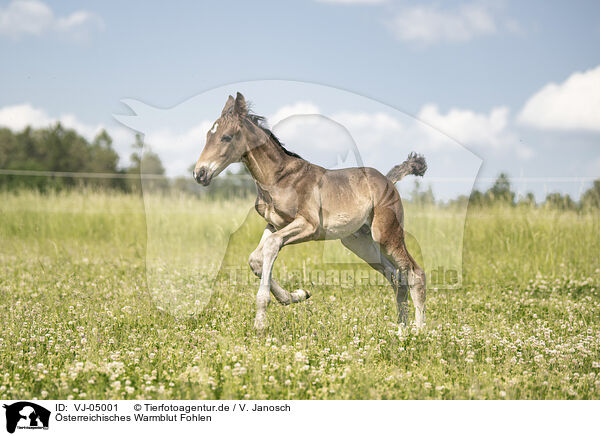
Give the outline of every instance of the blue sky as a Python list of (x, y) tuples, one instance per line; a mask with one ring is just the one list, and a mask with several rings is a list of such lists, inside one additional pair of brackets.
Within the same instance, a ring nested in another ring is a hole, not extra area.
[[(468, 1), (446, 2), (373, 1), (217, 2), (178, 2), (176, 8), (164, 2), (59, 2), (23, 1), (0, 1), (0, 47), (4, 60), (0, 73), (0, 123), (16, 129), (24, 123), (41, 124), (60, 119), (91, 134), (100, 125), (114, 132), (118, 148), (126, 163), (128, 136), (111, 115), (129, 111), (119, 100), (130, 97), (158, 107), (172, 107), (200, 93), (231, 83), (270, 79), (296, 80), (337, 87), (372, 99), (422, 119), (454, 138), (483, 159), (480, 176), (493, 177), (503, 169), (514, 177), (600, 177), (600, 13), (600, 3), (594, 1), (554, 2)], [(528, 183), (539, 198), (549, 189), (578, 195), (583, 185), (578, 182), (553, 181)], [(266, 98), (261, 108), (261, 95), (249, 95), (259, 113), (274, 114), (280, 106), (300, 103)], [(327, 102), (305, 101), (320, 108)], [(204, 136), (198, 137), (198, 155)], [(302, 154), (301, 143), (293, 148)], [(337, 107), (330, 110), (340, 112), (347, 108)]]

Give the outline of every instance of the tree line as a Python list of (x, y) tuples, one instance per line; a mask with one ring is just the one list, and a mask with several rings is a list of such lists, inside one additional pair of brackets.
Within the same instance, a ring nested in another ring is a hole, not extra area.
[[(35, 129), (28, 127), (18, 133), (6, 128), (0, 128), (0, 170), (24, 170), (49, 172), (111, 174), (112, 178), (79, 177), (73, 176), (0, 174), (0, 190), (34, 189), (42, 191), (68, 189), (82, 186), (131, 192), (140, 192), (142, 188), (166, 191), (170, 190), (220, 198), (243, 197), (255, 194), (255, 185), (243, 166), (237, 173), (227, 172), (216, 180), (207, 188), (201, 188), (189, 177), (165, 178), (165, 169), (158, 155), (145, 145), (141, 135), (136, 134), (128, 167), (119, 168), (119, 156), (112, 146), (113, 140), (104, 129), (90, 141), (75, 131), (57, 123), (51, 127)], [(600, 179), (594, 181), (593, 186), (583, 193), (578, 202), (574, 200), (567, 194), (549, 193), (542, 204), (537, 204), (532, 193), (517, 197), (511, 186), (509, 177), (504, 173), (499, 175), (494, 184), (486, 191), (474, 190), (470, 196), (461, 196), (446, 203), (446, 207), (467, 204), (476, 207), (487, 207), (493, 205), (541, 207), (566, 210), (584, 210), (600, 208)], [(424, 190), (417, 180), (411, 195), (411, 202), (426, 205), (436, 203), (431, 186)]]
[[(127, 167), (119, 167), (119, 156), (113, 147), (113, 140), (105, 130), (101, 131), (90, 141), (74, 130), (67, 128), (59, 122), (50, 127), (36, 129), (28, 127), (19, 132), (14, 132), (7, 128), (0, 128), (0, 170), (9, 170), (0, 174), (0, 189), (6, 190), (35, 189), (43, 192), (82, 187), (110, 189), (126, 192), (141, 192), (142, 188), (163, 191), (181, 191), (212, 197), (243, 197), (255, 193), (255, 185), (246, 174), (234, 174), (229, 172), (215, 181), (207, 188), (201, 188), (189, 177), (179, 177), (172, 179), (165, 177), (165, 169), (158, 155), (145, 144), (141, 135), (137, 134), (131, 146), (132, 150)], [(40, 175), (24, 174), (10, 174), (10, 170), (41, 172)], [(71, 175), (63, 173), (79, 173)], [(47, 173), (62, 173), (53, 175)]]
[[(42, 191), (57, 190), (79, 186), (89, 186), (130, 191), (139, 189), (139, 181), (134, 175), (139, 175), (142, 167), (149, 168), (151, 172), (160, 175), (164, 174), (164, 169), (157, 155), (151, 152), (143, 152), (143, 143), (140, 135), (136, 136), (136, 141), (132, 146), (131, 165), (126, 168), (118, 168), (119, 156), (112, 146), (112, 137), (104, 130), (100, 131), (91, 142), (74, 130), (66, 128), (58, 123), (51, 127), (38, 129), (28, 127), (18, 133), (6, 128), (0, 128), (0, 170), (9, 170), (42, 172), (43, 175), (0, 174), (0, 187), (6, 190), (23, 189), (36, 189)], [(106, 174), (116, 176), (112, 178), (84, 177), (46, 174), (45, 173), (75, 173)], [(131, 174), (135, 177), (126, 177)]]
[(573, 200), (569, 194), (564, 194), (556, 192), (547, 194), (543, 202), (537, 204), (533, 193), (529, 192), (524, 195), (518, 196), (512, 189), (511, 183), (507, 174), (501, 173), (490, 188), (485, 191), (474, 190), (469, 197), (465, 196), (460, 196), (456, 199), (449, 202), (450, 205), (464, 204), (467, 203), (471, 206), (476, 207), (487, 207), (498, 205), (512, 207), (542, 207), (550, 209), (579, 211), (583, 211), (600, 208), (600, 179), (595, 180), (590, 188), (583, 193), (578, 201)]

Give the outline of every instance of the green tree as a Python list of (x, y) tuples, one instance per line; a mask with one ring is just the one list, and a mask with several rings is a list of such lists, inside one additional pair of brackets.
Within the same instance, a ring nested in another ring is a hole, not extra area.
[(593, 183), (592, 187), (583, 193), (581, 199), (581, 205), (584, 210), (600, 209), (600, 179), (596, 179)]
[(134, 151), (130, 157), (132, 164), (128, 170), (132, 173), (145, 174), (164, 175), (165, 171), (164, 167), (158, 155), (151, 151), (150, 147), (144, 143), (141, 134), (137, 133), (135, 137), (135, 141), (132, 147)]
[(564, 197), (561, 193), (551, 193), (546, 196), (545, 202), (545, 206), (549, 208), (563, 210), (573, 210), (577, 209), (577, 205), (571, 198), (567, 193)]
[(139, 179), (130, 180), (130, 185), (133, 190), (139, 190), (143, 184), (144, 188), (164, 190), (169, 187), (168, 180), (162, 177), (150, 177), (153, 176), (164, 176), (165, 170), (160, 158), (156, 153), (152, 152), (149, 146), (144, 142), (141, 134), (137, 133), (135, 137), (135, 142), (132, 144), (133, 152), (130, 157), (131, 165), (127, 171), (131, 174), (141, 175)]
[(490, 202), (499, 202), (505, 204), (514, 204), (515, 193), (511, 191), (511, 186), (509, 178), (507, 174), (501, 173), (496, 180), (492, 187), (486, 191), (486, 195)]
[[(32, 170), (52, 172), (106, 172), (113, 173), (117, 171), (118, 155), (112, 148), (112, 138), (104, 131), (99, 134), (91, 144), (82, 136), (74, 130), (66, 128), (59, 123), (48, 128), (36, 129), (29, 127), (20, 132), (15, 133), (8, 129), (0, 129), (0, 168), (16, 170)], [(55, 189), (60, 189), (77, 185), (90, 185), (108, 187), (122, 187), (123, 183), (113, 179), (81, 178), (72, 177), (17, 175), (2, 175), (0, 179), (0, 185), (6, 189), (25, 188), (34, 188), (42, 190)]]
[(485, 205), (487, 205), (487, 199), (484, 193), (476, 189), (471, 193), (469, 200), (469, 205), (472, 205), (477, 207), (481, 207)]
[(536, 206), (536, 203), (535, 198), (533, 193), (529, 192), (524, 196), (520, 197), (517, 204), (520, 206), (528, 207), (532, 207)]

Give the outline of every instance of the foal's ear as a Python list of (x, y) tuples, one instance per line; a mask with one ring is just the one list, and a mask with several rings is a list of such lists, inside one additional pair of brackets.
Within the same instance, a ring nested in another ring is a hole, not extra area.
[(230, 95), (229, 95), (228, 99), (223, 109), (221, 114), (222, 116), (229, 112), (233, 106), (235, 102), (234, 98)]
[(237, 92), (235, 103), (234, 111), (239, 115), (246, 115), (248, 114), (248, 110), (246, 102), (244, 97), (241, 93)]

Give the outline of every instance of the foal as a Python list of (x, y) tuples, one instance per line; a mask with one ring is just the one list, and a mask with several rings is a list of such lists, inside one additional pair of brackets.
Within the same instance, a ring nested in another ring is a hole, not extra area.
[(261, 279), (256, 299), (257, 311), (254, 326), (261, 331), (267, 326), (266, 314), (271, 292), (280, 303), (285, 305), (305, 300), (311, 296), (307, 291), (299, 290), (290, 293), (282, 288), (272, 277), (273, 264), (282, 247), (311, 240), (338, 239), (349, 249), (386, 277), (395, 290), (400, 323), (408, 325), (407, 299), (409, 290), (415, 307), (416, 325), (421, 328), (424, 324), (426, 288), (424, 272), (407, 251), (404, 239), (402, 202), (394, 184), (408, 174), (422, 176), (427, 168), (423, 157), (411, 153), (405, 162), (392, 168), (386, 176), (372, 168), (351, 168), (331, 170), (312, 164), (284, 148), (272, 132), (262, 125), (264, 118), (250, 113), (243, 96), (238, 92), (236, 98), (229, 96), (220, 116), (207, 134), (206, 144), (195, 166), (193, 175), (197, 182), (205, 186), (231, 163), (241, 162), (247, 167), (257, 186), (256, 210), (266, 220), (267, 225), (258, 246), (249, 259), (250, 268)]

